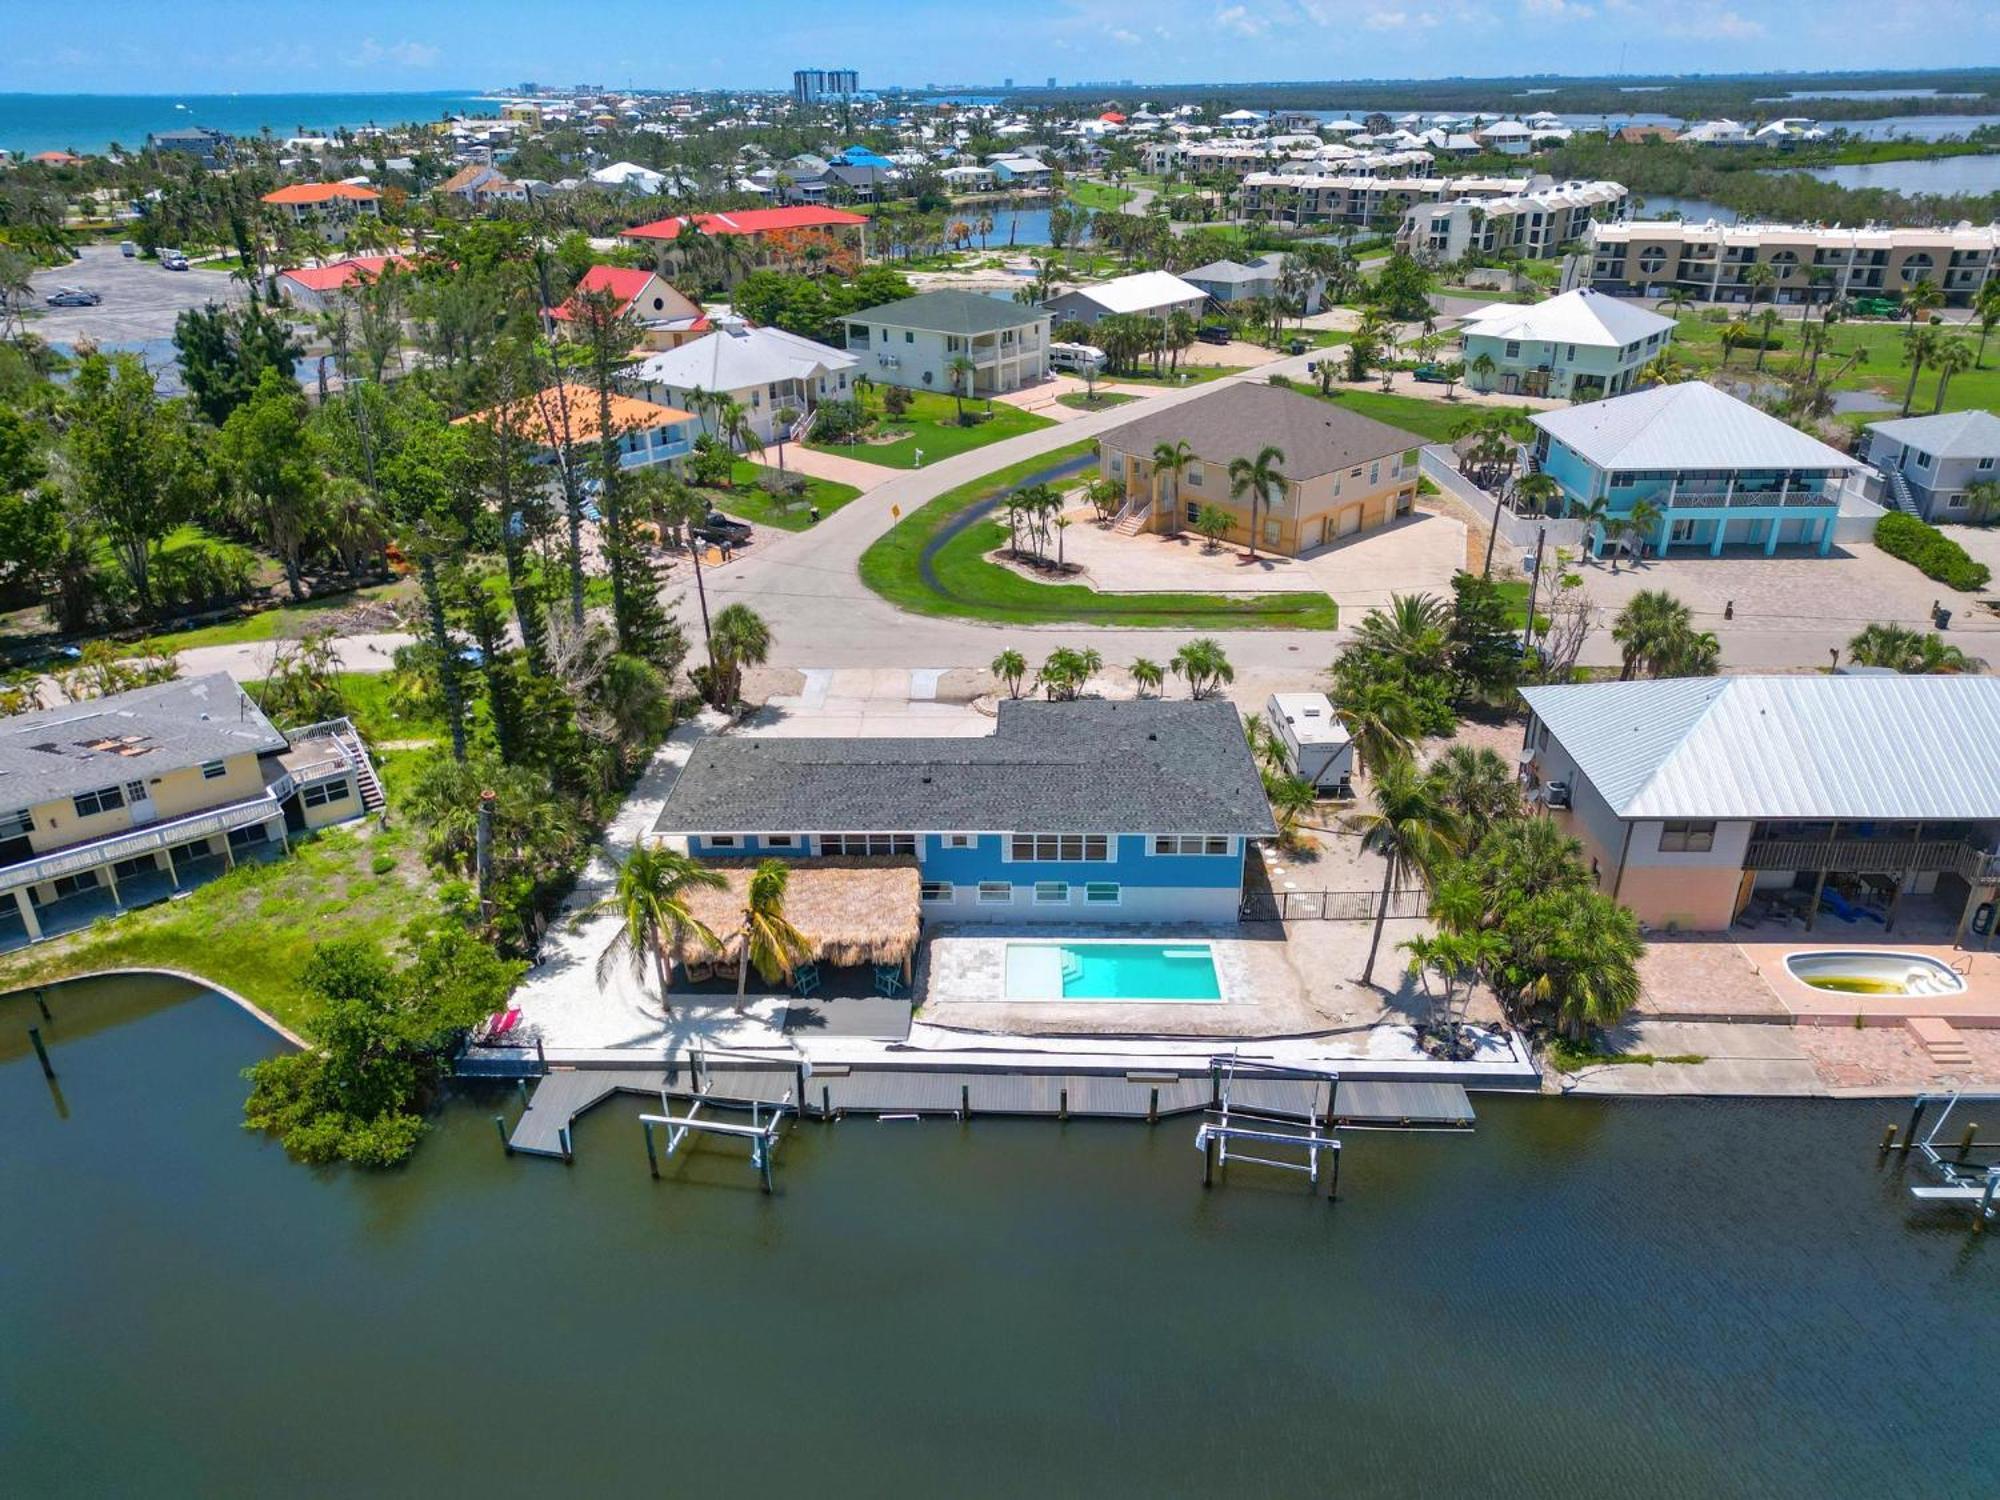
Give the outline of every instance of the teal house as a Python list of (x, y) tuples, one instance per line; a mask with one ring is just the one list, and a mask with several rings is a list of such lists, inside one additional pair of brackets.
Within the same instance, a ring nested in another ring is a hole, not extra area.
[(1641, 370), (1667, 347), (1676, 326), (1674, 319), (1585, 287), (1531, 305), (1493, 304), (1468, 314), (1461, 332), (1467, 384), (1476, 390), (1586, 401), (1622, 394), (1637, 384)]
[[(1718, 557), (1727, 548), (1756, 548), (1771, 556), (1780, 546), (1811, 547), (1823, 556), (1832, 546), (1847, 476), (1861, 465), (1817, 439), (1701, 381), (1654, 387), (1572, 408), (1534, 413), (1533, 467), (1558, 482), (1565, 514), (1595, 513), (1603, 520), (1628, 524), (1636, 513), (1644, 519), (1644, 535), (1631, 535), (1629, 543), (1657, 554), (1701, 548)], [(1608, 536), (1603, 525), (1593, 528), (1592, 554), (1601, 554)]]

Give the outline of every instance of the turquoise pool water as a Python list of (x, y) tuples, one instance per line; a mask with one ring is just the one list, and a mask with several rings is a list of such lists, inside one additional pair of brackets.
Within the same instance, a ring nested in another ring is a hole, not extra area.
[(1009, 943), (1007, 952), (1006, 987), (1008, 999), (1043, 1000), (1063, 999), (1216, 1002), (1223, 997), (1210, 945), (1199, 942), (1170, 943), (1102, 941)]

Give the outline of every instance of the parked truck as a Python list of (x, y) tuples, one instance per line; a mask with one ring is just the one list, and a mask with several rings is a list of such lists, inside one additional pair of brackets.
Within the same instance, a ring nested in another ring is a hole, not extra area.
[(1317, 693), (1278, 693), (1270, 696), (1266, 711), (1267, 722), (1284, 752), (1289, 773), (1311, 784), (1320, 796), (1344, 800), (1352, 797), (1353, 746), (1348, 732), (1326, 695)]

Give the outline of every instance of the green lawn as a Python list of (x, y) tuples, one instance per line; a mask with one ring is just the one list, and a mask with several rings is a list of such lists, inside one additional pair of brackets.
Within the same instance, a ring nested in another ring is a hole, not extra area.
[(1339, 617), (1333, 599), (1320, 593), (1243, 596), (1109, 593), (1074, 584), (1042, 584), (988, 561), (986, 554), (1005, 542), (1005, 527), (992, 519), (978, 521), (948, 538), (931, 559), (935, 585), (924, 574), (923, 559), (930, 542), (970, 508), (1027, 480), (1032, 475), (1089, 454), (1091, 443), (1081, 442), (1014, 464), (943, 494), (901, 521), (867, 550), (859, 565), (864, 582), (899, 608), (920, 614), (1030, 625), (1070, 623), (1205, 631), (1254, 628), (1333, 629)]
[[(388, 831), (374, 831), (372, 822), (340, 825), (310, 836), (294, 836), (291, 855), (242, 865), (182, 898), (108, 918), (73, 934), (0, 956), (0, 988), (11, 989), (111, 968), (158, 967), (185, 970), (229, 988), (298, 1030), (312, 1012), (297, 978), (314, 945), (332, 935), (394, 943), (407, 923), (435, 906), (429, 875), (421, 864), (418, 832), (398, 819)], [(388, 863), (385, 873), (375, 873), (377, 862)]]
[(146, 641), (126, 644), (125, 649), (133, 654), (146, 647), (173, 653), (201, 646), (244, 644), (299, 636), (319, 617), (363, 602), (388, 599), (408, 590), (405, 584), (387, 584), (315, 599), (302, 604), (286, 604), (211, 625), (149, 637)]
[(1092, 394), (1081, 392), (1068, 392), (1056, 397), (1058, 404), (1074, 409), (1088, 411), (1100, 410), (1138, 400), (1135, 394), (1104, 390), (1099, 390)]
[(1149, 366), (1136, 373), (1106, 373), (1100, 377), (1101, 381), (1123, 385), (1149, 385), (1171, 388), (1208, 382), (1230, 375), (1241, 374), (1246, 367), (1229, 367), (1184, 364), (1177, 370), (1155, 375)]
[[(1448, 442), (1452, 440), (1452, 429), (1469, 415), (1475, 414), (1482, 408), (1470, 403), (1418, 398), (1361, 387), (1338, 388), (1330, 395), (1321, 398), (1361, 414), (1417, 434), (1429, 442)], [(1312, 387), (1299, 383), (1296, 388), (1318, 394)]]
[(1106, 184), (1069, 179), (1065, 188), (1068, 198), (1077, 204), (1093, 211), (1115, 211), (1135, 196), (1131, 189)]
[(729, 490), (705, 489), (714, 507), (735, 518), (788, 531), (804, 531), (811, 523), (811, 508), (818, 507), (822, 520), (860, 495), (856, 487), (808, 475), (805, 491), (797, 500), (784, 504), (756, 486), (760, 475), (770, 467), (739, 459), (733, 470), (734, 488)]
[(1001, 402), (990, 403), (990, 415), (982, 402), (968, 400), (964, 405), (968, 415), (978, 413), (982, 419), (964, 427), (957, 422), (957, 406), (950, 396), (925, 392), (912, 394), (911, 404), (902, 416), (890, 418), (883, 413), (879, 387), (865, 397), (869, 411), (877, 417), (882, 430), (904, 433), (897, 441), (885, 443), (830, 444), (815, 441), (806, 445), (818, 451), (833, 453), (889, 467), (906, 469), (919, 467), (918, 453), (927, 463), (1052, 425), (1050, 420)]
[[(1857, 349), (1864, 357), (1835, 382), (1836, 389), (1873, 390), (1900, 404), (1909, 380), (1909, 368), (1903, 359), (1906, 323), (1873, 320), (1838, 322), (1832, 325), (1828, 350), (1820, 356), (1821, 377), (1839, 369)], [(2000, 337), (1990, 341), (1984, 366), (1966, 370), (1949, 381), (1944, 410), (2000, 409)], [(1680, 316), (1674, 342), (1675, 351), (1709, 371), (1722, 371), (1720, 331), (1722, 325), (1695, 315)], [(1780, 318), (1772, 327), (1772, 336), (1783, 341), (1783, 347), (1765, 353), (1764, 373), (1780, 377), (1790, 373), (1800, 357), (1798, 308), (1779, 308)], [(1912, 415), (1930, 414), (1936, 403), (1938, 376), (1927, 368), (1918, 375)], [(1747, 376), (1755, 372), (1756, 350), (1736, 350), (1728, 362), (1727, 373)], [(1977, 330), (1966, 333), (1949, 326), (1936, 329), (1947, 338), (1958, 338), (1977, 346)], [(1761, 330), (1759, 318), (1744, 309), (1734, 310), (1755, 334)], [(1871, 420), (1894, 413), (1870, 413), (1858, 420)]]

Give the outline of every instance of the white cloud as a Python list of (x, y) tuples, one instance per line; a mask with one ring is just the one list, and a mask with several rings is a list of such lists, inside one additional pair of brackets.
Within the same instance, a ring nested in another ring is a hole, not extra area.
[(1263, 16), (1253, 13), (1246, 5), (1236, 4), (1217, 11), (1214, 17), (1215, 24), (1223, 29), (1232, 31), (1247, 38), (1261, 37), (1268, 29), (1269, 23)]
[(407, 40), (384, 45), (368, 37), (361, 42), (356, 52), (347, 58), (350, 65), (358, 67), (388, 65), (417, 69), (434, 67), (442, 58), (441, 48), (431, 44)]
[(1567, 21), (1579, 21), (1588, 19), (1596, 13), (1593, 5), (1576, 0), (1523, 0), (1522, 8), (1526, 14), (1546, 20)]
[(1112, 40), (1124, 45), (1133, 46), (1141, 44), (1141, 39), (1136, 33), (1124, 28), (1118, 28), (1111, 31), (1109, 35)]

